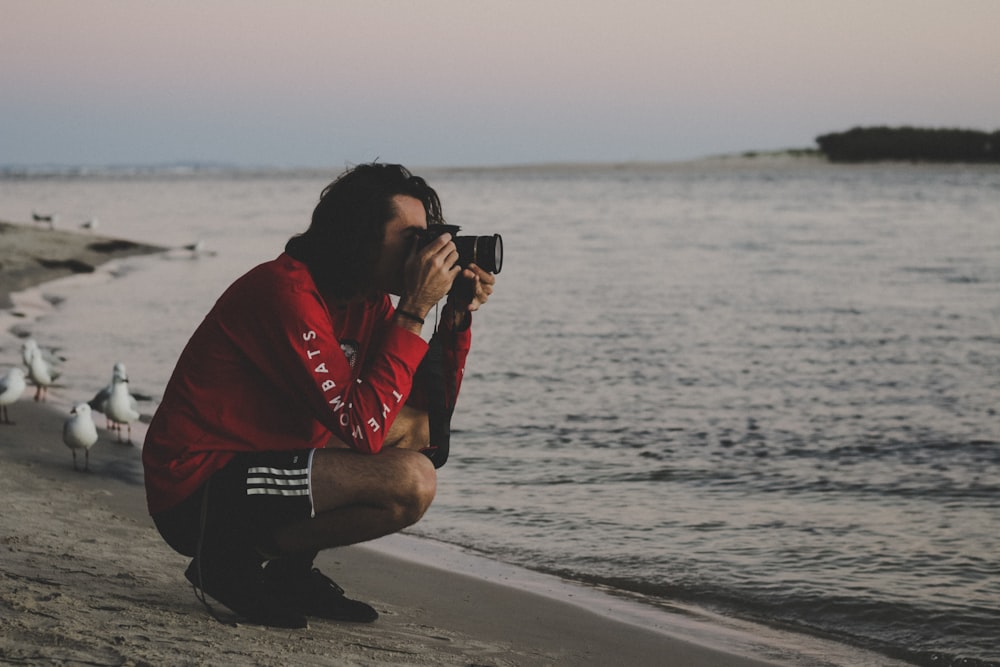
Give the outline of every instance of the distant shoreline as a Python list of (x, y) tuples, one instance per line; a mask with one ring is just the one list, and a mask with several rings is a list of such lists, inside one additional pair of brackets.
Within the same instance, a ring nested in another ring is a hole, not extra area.
[[(344, 166), (286, 166), (206, 164), (169, 163), (141, 165), (0, 165), (0, 179), (132, 177), (169, 177), (184, 178), (196, 176), (204, 177), (240, 174), (249, 176), (279, 173), (296, 174), (325, 174), (334, 176), (344, 170)], [(818, 150), (811, 148), (788, 148), (773, 150), (754, 150), (673, 160), (550, 161), (485, 165), (411, 165), (414, 171), (456, 172), (481, 171), (485, 172), (496, 171), (500, 172), (525, 169), (576, 168), (597, 169), (623, 167), (669, 167), (709, 161), (772, 158), (813, 158), (822, 157)]]
[[(844, 166), (863, 164), (900, 164), (967, 165), (997, 165), (997, 162), (977, 160), (942, 160), (898, 157), (876, 157), (854, 160), (831, 160), (821, 149), (812, 147), (791, 147), (782, 149), (758, 150), (754, 149), (673, 160), (546, 161), (487, 165), (410, 165), (415, 172), (465, 172), (500, 173), (528, 170), (588, 170), (642, 168), (675, 168), (696, 164), (799, 164), (806, 162)], [(235, 174), (250, 177), (258, 176), (265, 177), (276, 174), (303, 175), (314, 174), (318, 177), (333, 178), (344, 170), (345, 165), (315, 166), (242, 165), (215, 163), (165, 163), (161, 164), (115, 165), (0, 165), (0, 179), (87, 178), (193, 178), (229, 177)]]
[(825, 134), (816, 138), (820, 153), (833, 163), (856, 163), (890, 161), (896, 162), (968, 164), (1000, 164), (1000, 131), (990, 133), (978, 130), (952, 128), (878, 127), (856, 127), (847, 131)]

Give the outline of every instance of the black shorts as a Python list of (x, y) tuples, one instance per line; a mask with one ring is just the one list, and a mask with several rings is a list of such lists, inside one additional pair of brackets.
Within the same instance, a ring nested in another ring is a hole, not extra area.
[(207, 536), (244, 543), (265, 553), (277, 553), (273, 535), (277, 529), (293, 522), (314, 516), (311, 491), (312, 448), (300, 450), (238, 453), (235, 458), (194, 493), (175, 507), (152, 516), (154, 523), (164, 539), (173, 549), (186, 556), (195, 557), (200, 540)]

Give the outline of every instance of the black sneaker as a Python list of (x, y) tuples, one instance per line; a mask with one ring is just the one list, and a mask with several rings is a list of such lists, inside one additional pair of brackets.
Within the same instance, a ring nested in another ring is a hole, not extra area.
[(263, 569), (265, 581), (278, 592), (284, 605), (305, 615), (338, 621), (364, 623), (374, 622), (379, 616), (376, 610), (366, 603), (347, 598), (343, 589), (328, 577), (324, 575), (316, 568), (295, 569), (283, 567), (280, 559), (271, 562)]
[(197, 558), (191, 562), (184, 575), (193, 585), (251, 623), (273, 627), (300, 629), (309, 626), (304, 615), (284, 605), (277, 591), (265, 581), (261, 568), (257, 566), (241, 573), (231, 569), (208, 572), (203, 567), (200, 573)]

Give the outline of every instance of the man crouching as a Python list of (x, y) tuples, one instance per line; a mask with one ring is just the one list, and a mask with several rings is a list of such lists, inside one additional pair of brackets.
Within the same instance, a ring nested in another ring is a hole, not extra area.
[[(184, 574), (195, 587), (251, 622), (278, 627), (305, 628), (308, 616), (369, 623), (379, 616), (370, 605), (347, 598), (341, 588), (312, 565), (321, 549), (363, 542), (399, 531), (421, 519), (436, 495), (436, 468), (447, 456), (449, 424), (471, 343), (471, 316), (491, 295), (496, 277), (472, 263), (462, 267), (450, 233), (419, 242), (423, 229), (444, 222), (439, 197), (427, 183), (398, 164), (362, 164), (342, 174), (324, 190), (307, 231), (289, 240), (282, 254), (241, 276), (223, 293), (184, 348), (146, 435), (143, 451), (148, 508), (163, 538), (176, 551), (193, 559)], [(430, 310), (450, 293), (429, 345), (420, 335)], [(450, 289), (460, 279), (467, 289)], [(389, 295), (400, 297), (395, 308)]]

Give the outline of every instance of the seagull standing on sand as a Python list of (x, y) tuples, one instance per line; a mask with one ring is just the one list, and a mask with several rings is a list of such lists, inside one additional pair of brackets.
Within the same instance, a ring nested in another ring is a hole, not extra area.
[(90, 406), (86, 403), (78, 403), (71, 411), (71, 417), (65, 421), (63, 429), (63, 442), (72, 450), (74, 470), (78, 470), (77, 463), (77, 449), (83, 449), (85, 454), (85, 462), (84, 471), (89, 471), (89, 450), (98, 441), (98, 435), (96, 427), (92, 419)]
[(26, 388), (25, 377), (24, 370), (18, 367), (13, 367), (2, 377), (0, 377), (0, 423), (5, 424), (14, 424), (9, 418), (7, 406), (12, 404), (19, 400)]
[[(127, 444), (131, 444), (131, 422), (138, 420), (141, 415), (134, 406), (135, 402), (128, 389), (128, 378), (115, 376), (112, 380), (112, 390), (106, 405), (106, 416), (113, 422), (119, 425), (123, 424), (127, 426), (128, 432)], [(120, 426), (118, 430), (118, 442), (122, 442)]]
[[(111, 382), (99, 391), (88, 403), (91, 409), (105, 415), (107, 421), (106, 428), (110, 430), (114, 428), (108, 415), (108, 402), (111, 396), (116, 378), (127, 380), (127, 374), (125, 364), (121, 362), (115, 362), (113, 369)], [(130, 396), (132, 409), (138, 411), (137, 404), (134, 399)]]
[(55, 223), (58, 219), (58, 214), (40, 214), (36, 212), (32, 212), (32, 218), (34, 222), (46, 223), (50, 229), (55, 229)]
[(196, 259), (205, 256), (215, 256), (216, 252), (210, 250), (206, 250), (204, 241), (200, 239), (194, 243), (183, 246), (183, 249), (189, 251), (191, 259)]
[(27, 338), (22, 344), (22, 358), (25, 366), (30, 366), (31, 356), (34, 352), (39, 350), (37, 342), (32, 338)]
[(45, 401), (48, 388), (53, 382), (58, 375), (52, 371), (50, 364), (44, 360), (40, 349), (36, 348), (30, 351), (28, 362), (28, 374), (31, 380), (36, 386), (36, 390), (34, 398), (35, 401)]

